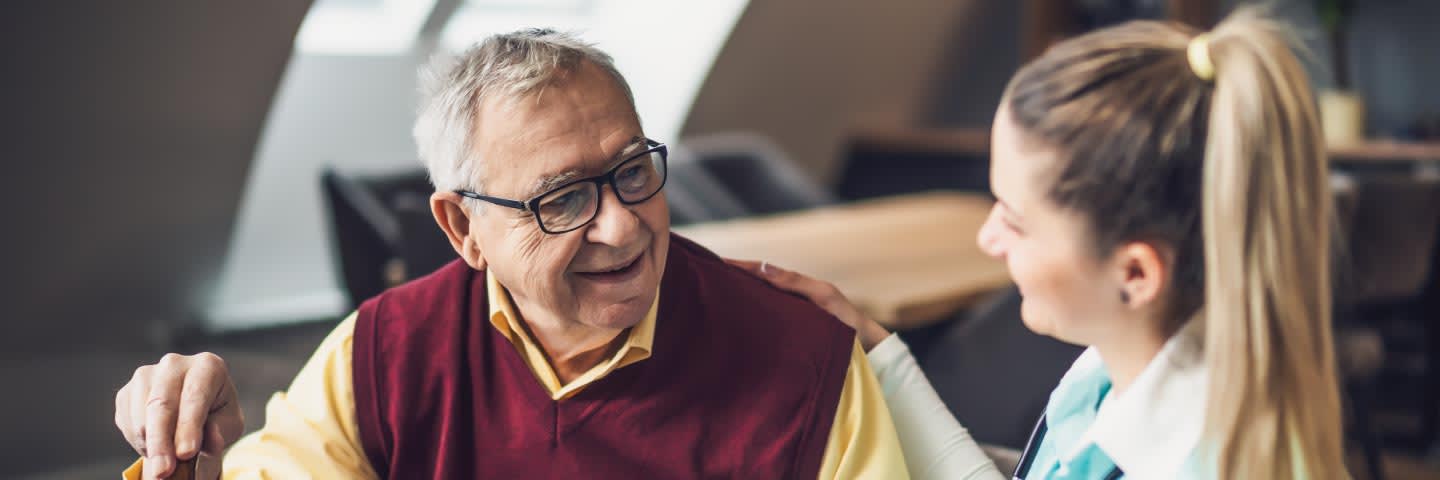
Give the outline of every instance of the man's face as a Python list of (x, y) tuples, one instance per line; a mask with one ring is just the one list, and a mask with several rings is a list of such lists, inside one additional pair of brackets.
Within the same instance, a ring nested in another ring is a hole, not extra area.
[[(543, 315), (562, 323), (574, 322), (593, 327), (616, 329), (631, 327), (645, 317), (656, 296), (668, 250), (669, 215), (663, 191), (641, 204), (623, 205), (610, 185), (600, 188), (599, 213), (590, 224), (565, 234), (544, 233), (530, 212), (486, 204), (481, 213), (472, 216), (470, 228), (489, 271), (507, 288), (525, 316)], [(629, 101), (612, 79), (599, 68), (586, 63), (563, 80), (520, 98), (492, 98), (482, 105), (474, 136), (483, 171), (483, 194), (525, 201), (571, 180), (604, 174), (620, 162), (645, 149), (641, 127)]]

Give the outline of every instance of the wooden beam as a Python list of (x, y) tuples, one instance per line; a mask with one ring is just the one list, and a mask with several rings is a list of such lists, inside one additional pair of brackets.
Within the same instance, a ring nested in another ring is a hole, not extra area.
[(1071, 0), (1031, 0), (1026, 2), (1022, 12), (1021, 39), (1022, 62), (1027, 62), (1041, 55), (1051, 45), (1069, 36), (1075, 28), (1074, 21), (1076, 15)]
[(1219, 9), (1216, 0), (1169, 0), (1169, 18), (1201, 29), (1208, 30), (1212, 28), (1217, 24), (1219, 19), (1218, 14)]

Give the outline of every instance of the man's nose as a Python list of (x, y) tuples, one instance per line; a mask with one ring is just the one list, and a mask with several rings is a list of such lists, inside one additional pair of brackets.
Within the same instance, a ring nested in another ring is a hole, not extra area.
[(639, 227), (639, 219), (619, 198), (615, 191), (608, 185), (601, 188), (599, 195), (599, 212), (596, 217), (586, 230), (586, 238), (589, 242), (614, 246), (626, 246), (632, 239)]

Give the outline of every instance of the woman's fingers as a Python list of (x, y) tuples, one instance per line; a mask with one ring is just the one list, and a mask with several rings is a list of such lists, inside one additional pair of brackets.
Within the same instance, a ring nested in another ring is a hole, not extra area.
[(765, 274), (761, 270), (762, 262), (748, 260), (730, 259), (726, 258), (724, 261), (756, 276), (764, 278)]
[(823, 308), (829, 303), (833, 302), (835, 297), (839, 295), (838, 289), (829, 283), (814, 279), (798, 273), (784, 269), (764, 261), (753, 261), (726, 259), (727, 262), (760, 277), (778, 288), (800, 295), (819, 305)]
[(727, 262), (759, 277), (780, 289), (802, 296), (857, 331), (863, 348), (868, 351), (889, 335), (888, 330), (865, 315), (833, 284), (812, 278), (774, 265), (764, 261), (755, 261), (726, 259)]
[(726, 261), (760, 277), (778, 288), (800, 295), (853, 327), (858, 311), (834, 285), (761, 261), (730, 260)]

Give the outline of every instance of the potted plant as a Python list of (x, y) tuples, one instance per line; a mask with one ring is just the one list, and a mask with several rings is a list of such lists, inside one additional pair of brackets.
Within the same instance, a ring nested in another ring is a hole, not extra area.
[(1347, 44), (1348, 22), (1356, 2), (1352, 0), (1316, 0), (1316, 9), (1329, 41), (1332, 61), (1332, 83), (1330, 88), (1321, 91), (1318, 98), (1323, 128), (1327, 143), (1333, 146), (1364, 142), (1364, 131), (1365, 111), (1363, 98), (1352, 88)]

